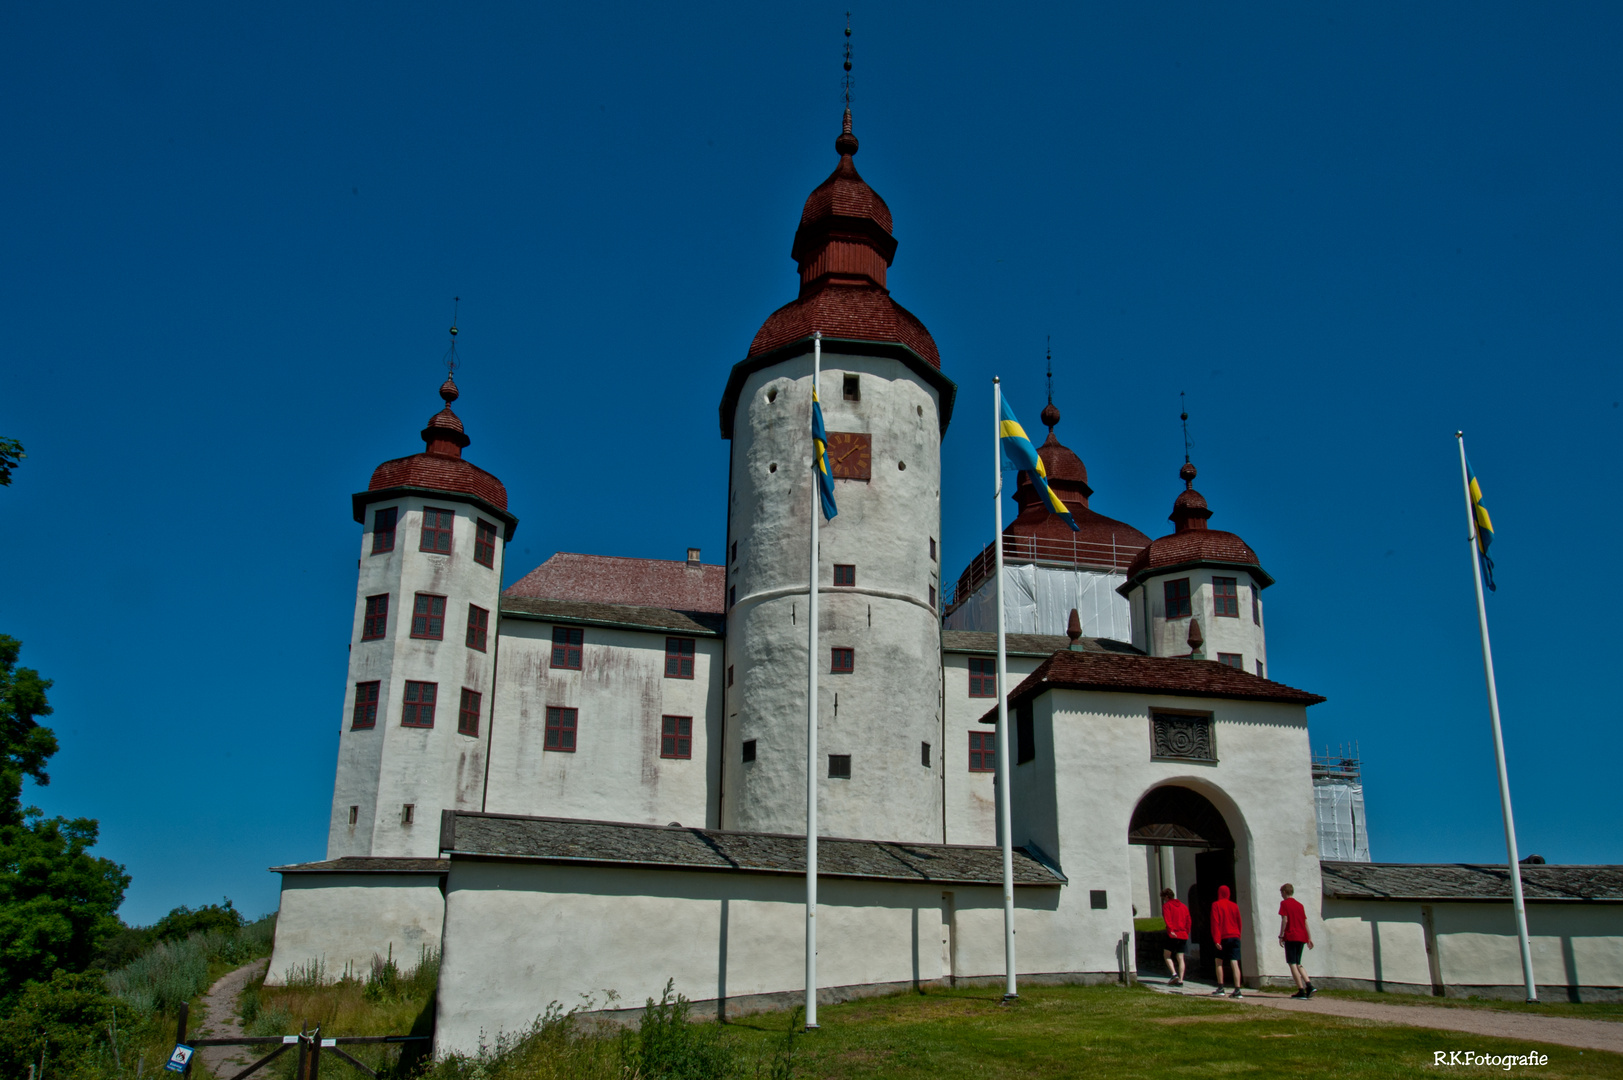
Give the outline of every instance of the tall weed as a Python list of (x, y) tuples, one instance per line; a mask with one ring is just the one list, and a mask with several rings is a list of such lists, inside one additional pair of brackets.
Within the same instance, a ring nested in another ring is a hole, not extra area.
[(144, 1015), (175, 1011), (181, 1003), (192, 999), (207, 989), (210, 981), (210, 961), (218, 961), (235, 965), (269, 952), (274, 932), (274, 915), (235, 929), (198, 931), (181, 940), (159, 942), (134, 960), (105, 977), (109, 992)]

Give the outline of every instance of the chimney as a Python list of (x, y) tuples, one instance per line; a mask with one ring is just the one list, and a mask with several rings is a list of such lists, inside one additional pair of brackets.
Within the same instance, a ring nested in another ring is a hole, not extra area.
[(700, 564), (700, 559), (701, 549), (696, 547), (689, 547), (687, 550), (687, 563), (692, 566), (696, 566)]

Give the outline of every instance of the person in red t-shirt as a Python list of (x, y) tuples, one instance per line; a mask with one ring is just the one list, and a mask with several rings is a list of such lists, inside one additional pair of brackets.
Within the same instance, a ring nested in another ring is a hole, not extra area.
[(1188, 907), (1176, 899), (1173, 889), (1165, 887), (1161, 892), (1163, 917), (1166, 927), (1167, 943), (1163, 951), (1163, 957), (1171, 976), (1169, 986), (1181, 986), (1184, 982), (1186, 955), (1191, 926), (1191, 917)]
[(1293, 998), (1310, 998), (1317, 991), (1306, 977), (1301, 964), (1303, 945), (1310, 949), (1314, 947), (1307, 925), (1306, 912), (1302, 904), (1293, 898), (1294, 888), (1289, 882), (1280, 887), (1283, 900), (1278, 911), (1282, 918), (1279, 940), (1286, 953), (1287, 964), (1298, 989)]
[(1218, 947), (1216, 967), (1217, 986), (1212, 996), (1224, 995), (1224, 966), (1225, 960), (1233, 977), (1234, 988), (1229, 997), (1242, 998), (1240, 953), (1242, 929), (1240, 911), (1236, 903), (1229, 899), (1231, 891), (1227, 885), (1218, 886), (1218, 898), (1211, 906), (1211, 926), (1212, 938)]

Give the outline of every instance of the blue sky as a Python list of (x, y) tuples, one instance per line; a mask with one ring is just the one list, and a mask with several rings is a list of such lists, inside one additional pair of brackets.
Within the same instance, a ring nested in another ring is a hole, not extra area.
[[(137, 922), (227, 894), (252, 913), (276, 906), (274, 864), (323, 856), (359, 542), (348, 501), (380, 460), (412, 452), (436, 398), (453, 294), (462, 296), (460, 385), (472, 460), (503, 478), (521, 523), (507, 563), (511, 580), (559, 550), (679, 559), (690, 544), (720, 556), (727, 466), (715, 414), (727, 373), (766, 316), (796, 291), (789, 246), (804, 197), (835, 165), (843, 5), (414, 5), (33, 5), (8, 10), (3, 111), (0, 432), (23, 439), (30, 456), (0, 499), (0, 630), (25, 640), (23, 661), (56, 680), (53, 784), (27, 795), (50, 812), (100, 818), (103, 852), (135, 875), (123, 915)], [(1623, 862), (1623, 804), (1609, 752), (1620, 716), (1609, 571), (1623, 523), (1611, 486), (1620, 421), (1623, 69), (1614, 62), (1623, 9), (1608, 4), (1047, 5), (1012, 12), (935, 2), (855, 11), (857, 165), (896, 214), (894, 294), (932, 330), (962, 405), (944, 446), (944, 563), (951, 574), (990, 539), (986, 447), (971, 429), (998, 373), (1028, 424), (1042, 407), (1043, 342), (1052, 334), (1061, 437), (1087, 461), (1097, 509), (1159, 536), (1179, 485), (1178, 392), (1187, 391), (1200, 490), (1280, 582), (1268, 594), (1270, 675), (1329, 697), (1309, 713), (1315, 743), (1361, 745), (1375, 857), (1393, 861), (1493, 861), (1504, 856), (1452, 432), (1463, 427), (1498, 528), (1499, 592), (1489, 598), (1522, 851), (1566, 862)]]

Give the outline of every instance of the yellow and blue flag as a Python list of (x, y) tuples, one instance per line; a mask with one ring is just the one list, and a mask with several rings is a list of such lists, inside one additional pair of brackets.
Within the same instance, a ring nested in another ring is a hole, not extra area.
[(815, 383), (812, 390), (812, 433), (814, 453), (814, 470), (816, 474), (820, 501), (825, 520), (831, 520), (837, 513), (827, 451), (827, 437)]
[(1484, 504), (1480, 485), (1470, 464), (1467, 459), (1469, 491), (1476, 532), (1478, 553), (1481, 563), (1484, 580), (1490, 591), (1496, 591), (1493, 575), (1494, 565), (1488, 553), (1494, 534), (1490, 516)]
[(1006, 398), (1000, 397), (1000, 409), (999, 440), (1005, 467), (1028, 473), (1043, 503), (1051, 512), (1060, 517), (1075, 531), (1079, 529), (1067, 507), (1048, 485), (1044, 466), (1038, 453), (1010, 408)]

